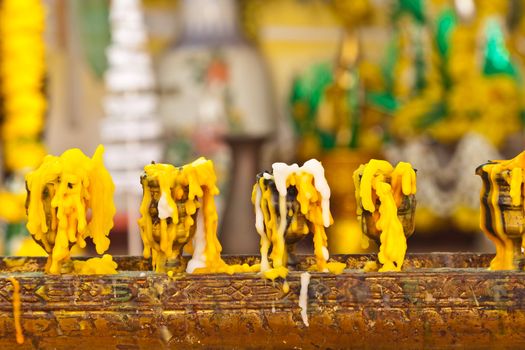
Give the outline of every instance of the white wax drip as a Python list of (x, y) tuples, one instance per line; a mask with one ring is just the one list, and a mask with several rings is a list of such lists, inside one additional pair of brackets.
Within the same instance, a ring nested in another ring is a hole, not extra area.
[(169, 205), (166, 194), (162, 191), (158, 204), (158, 215), (160, 219), (167, 219), (168, 217), (172, 217), (174, 211), (172, 207)]
[[(265, 232), (264, 225), (264, 220), (262, 211), (261, 206), (261, 201), (262, 193), (260, 187), (256, 186), (255, 210), (255, 214), (256, 218), (255, 223), (256, 229), (260, 236), (262, 241), (267, 241), (268, 239)], [(261, 272), (267, 271), (270, 267), (268, 259), (268, 251), (261, 249)]]
[(194, 249), (192, 257), (188, 262), (186, 270), (187, 273), (192, 273), (198, 268), (202, 268), (206, 267), (206, 254), (205, 256), (206, 241), (204, 229), (204, 220), (202, 210), (199, 210), (197, 216), (196, 228), (192, 243)]
[(286, 201), (287, 190), (286, 185), (287, 178), (292, 174), (296, 172), (299, 168), (297, 164), (288, 165), (284, 163), (274, 163), (272, 166), (275, 185), (277, 190), (279, 194), (279, 212), (280, 216), (279, 220), (278, 231), (279, 236), (284, 238), (284, 234), (286, 229), (287, 218)]
[[(322, 199), (321, 205), (323, 220), (323, 225), (327, 228), (330, 224), (330, 202), (329, 202), (331, 194), (330, 188), (324, 174), (324, 169), (321, 163), (315, 159), (311, 159), (306, 162), (300, 167), (296, 164), (288, 165), (284, 163), (274, 163), (272, 166), (275, 184), (280, 196), (285, 198), (287, 193), (286, 183), (287, 179), (291, 174), (303, 172), (311, 174), (314, 179), (314, 185), (316, 189), (320, 194)], [(282, 220), (279, 227), (283, 224)]]
[(321, 209), (322, 207), (323, 223), (326, 228), (330, 225), (330, 214), (329, 201), (331, 194), (330, 188), (325, 177), (324, 173), (324, 169), (322, 165), (319, 161), (315, 159), (311, 159), (304, 163), (300, 170), (301, 171), (309, 173), (314, 177), (314, 185), (317, 190), (321, 195), (322, 198)]
[(301, 286), (299, 300), (299, 306), (301, 309), (301, 315), (303, 322), (305, 326), (309, 327), (308, 316), (307, 316), (308, 294), (308, 288), (310, 280), (311, 275), (307, 272), (303, 272), (301, 275)]
[[(270, 180), (273, 178), (276, 188), (279, 194), (279, 210), (278, 235), (284, 239), (287, 221), (287, 207), (286, 203), (287, 189), (287, 180), (289, 176), (293, 174), (308, 173), (312, 175), (315, 187), (321, 198), (321, 208), (323, 221), (323, 225), (327, 228), (330, 224), (330, 210), (329, 201), (331, 193), (330, 189), (324, 174), (324, 169), (318, 160), (310, 159), (301, 168), (296, 164), (289, 165), (284, 163), (279, 162), (272, 165), (273, 175), (265, 172), (263, 175), (264, 179)], [(256, 218), (256, 228), (262, 239), (268, 240), (264, 226), (263, 215), (261, 207), (261, 198), (262, 194), (259, 186), (256, 186), (255, 210)], [(264, 271), (269, 266), (267, 258), (267, 251), (261, 250), (261, 271)], [(329, 258), (329, 252), (325, 245), (322, 249), (323, 257), (327, 261)]]
[(329, 258), (329, 252), (327, 248), (327, 247), (324, 246), (320, 249), (322, 249), (323, 258), (327, 261)]

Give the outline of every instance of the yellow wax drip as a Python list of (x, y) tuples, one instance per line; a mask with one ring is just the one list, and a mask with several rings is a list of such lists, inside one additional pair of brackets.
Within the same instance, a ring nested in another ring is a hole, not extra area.
[(13, 287), (12, 301), (13, 309), (13, 315), (16, 334), (16, 340), (18, 344), (24, 344), (24, 337), (21, 322), (21, 307), (20, 286), (19, 281), (13, 277), (9, 277), (8, 280), (12, 283)]
[[(70, 258), (70, 249), (75, 244), (82, 248), (86, 245), (85, 238), (92, 237), (98, 254), (104, 253), (109, 247), (110, 241), (107, 236), (112, 227), (115, 208), (113, 201), (114, 186), (110, 174), (105, 168), (103, 162), (103, 146), (99, 145), (92, 158), (88, 158), (78, 149), (70, 149), (58, 157), (49, 155), (45, 157), (41, 166), (26, 176), (26, 185), (28, 190), (27, 209), (28, 219), (27, 228), (37, 242), (41, 243), (49, 255), (46, 267), (46, 273), (60, 274), (62, 264)], [(87, 221), (89, 210), (91, 214), (91, 220)]]
[[(508, 270), (515, 269), (513, 258), (514, 258), (514, 242), (505, 235), (502, 218), (502, 213), (499, 204), (499, 187), (497, 183), (497, 177), (502, 176), (505, 181), (510, 185), (510, 194), (512, 206), (519, 206), (523, 202), (525, 178), (525, 151), (512, 159), (506, 160), (493, 161), (482, 166), (481, 170), (487, 174), (490, 185), (490, 189), (488, 192), (488, 204), (492, 219), (491, 227), (487, 227), (486, 219), (486, 209), (484, 205), (481, 205), (480, 227), (485, 234), (496, 246), (496, 255), (490, 264), (490, 270)], [(482, 201), (487, 191), (486, 185), (484, 180), (480, 195)], [(522, 246), (525, 246), (524, 241), (522, 236)]]
[[(261, 239), (260, 251), (261, 255), (261, 265), (267, 268), (261, 270), (265, 278), (273, 280), (279, 277), (285, 279), (288, 273), (287, 264), (288, 257), (285, 247), (284, 227), (282, 221), (291, 218), (290, 230), (300, 235), (307, 235), (310, 231), (308, 223), (301, 226), (291, 211), (282, 210), (282, 206), (286, 206), (286, 197), (280, 194), (278, 206), (279, 212), (286, 215), (278, 215), (273, 199), (274, 195), (271, 188), (265, 184), (265, 178), (263, 175), (254, 186), (252, 193), (252, 202), (255, 206), (256, 214), (258, 210), (262, 218), (262, 226), (258, 228)], [(293, 186), (298, 190), (296, 199), (299, 204), (301, 214), (305, 216), (307, 222), (311, 225), (313, 233), (314, 253), (316, 260), (316, 265), (312, 268), (318, 271), (328, 271), (338, 274), (342, 272), (347, 264), (336, 262), (327, 262), (327, 239), (322, 205), (323, 197), (316, 187), (313, 174), (298, 167), (290, 169), (286, 177), (286, 188)], [(271, 247), (270, 259), (271, 265), (267, 260), (268, 252)], [(329, 215), (329, 224), (333, 223), (332, 215)], [(271, 177), (274, 175), (264, 174)]]
[[(143, 254), (146, 259), (153, 255), (153, 265), (156, 270), (163, 268), (167, 258), (171, 258), (174, 253), (172, 250), (172, 243), (175, 239), (174, 235), (175, 231), (175, 225), (178, 224), (178, 210), (172, 196), (172, 184), (174, 183), (178, 170), (170, 164), (151, 164), (144, 167), (146, 176), (142, 178), (143, 192), (143, 199), (140, 208), (141, 217), (139, 220), (140, 231), (144, 246)], [(153, 228), (153, 220), (149, 213), (149, 209), (152, 203), (153, 198), (150, 187), (147, 182), (151, 179), (155, 179), (158, 183), (160, 194), (165, 200), (172, 212), (171, 222), (169, 225), (166, 218), (160, 220), (160, 239), (155, 239)], [(189, 211), (188, 214), (189, 220), (194, 212)], [(188, 237), (176, 237), (179, 239), (184, 239)]]
[[(290, 175), (290, 185), (295, 185), (298, 192), (297, 196), (297, 200), (300, 204), (300, 208), (301, 212), (311, 224), (313, 228), (313, 232), (314, 254), (316, 258), (316, 266), (318, 271), (329, 271), (333, 273), (341, 273), (346, 266), (346, 264), (335, 262), (328, 263), (324, 251), (327, 251), (327, 236), (325, 230), (322, 210), (321, 205), (322, 196), (317, 190), (314, 185), (313, 175), (306, 172), (301, 172)], [(308, 226), (305, 225), (304, 235), (308, 234)], [(330, 225), (333, 224), (333, 219), (330, 214)]]
[(368, 164), (362, 165), (355, 171), (353, 176), (356, 190), (357, 212), (358, 217), (361, 217), (363, 209), (373, 214), (376, 210), (375, 201), (379, 200), (379, 216), (376, 223), (377, 230), (381, 231), (380, 240), (380, 250), (378, 256), (379, 262), (383, 265), (378, 271), (401, 271), (407, 247), (406, 240), (402, 225), (397, 215), (397, 210), (402, 201), (403, 195), (408, 196), (416, 193), (416, 174), (409, 163), (401, 162), (394, 168), (387, 161), (372, 159)]
[(117, 263), (113, 261), (112, 256), (108, 254), (104, 254), (101, 258), (95, 257), (89, 259), (85, 261), (79, 261), (77, 260), (73, 261), (74, 267), (74, 273), (84, 275), (105, 274), (117, 274)]
[[(222, 248), (217, 237), (218, 218), (214, 198), (219, 192), (216, 183), (216, 177), (212, 161), (201, 157), (192, 163), (178, 168), (168, 164), (151, 164), (144, 167), (145, 175), (142, 179), (144, 193), (140, 209), (141, 216), (139, 224), (144, 247), (143, 254), (145, 258), (152, 257), (152, 262), (156, 272), (164, 272), (166, 261), (180, 257), (180, 250), (173, 250), (174, 243), (179, 243), (181, 248), (193, 238), (192, 250), (194, 260), (203, 263), (191, 271), (197, 273), (223, 273), (250, 272), (255, 271), (260, 267), (245, 265), (229, 265), (224, 262), (220, 255)], [(203, 232), (202, 236), (196, 233), (194, 237), (190, 237), (191, 228), (195, 223), (192, 215), (196, 214), (197, 209), (202, 210), (203, 222)], [(156, 206), (157, 214), (153, 218), (149, 210), (154, 200), (150, 185), (150, 181), (157, 181), (159, 188), (159, 192)], [(186, 215), (182, 218), (185, 222), (180, 222), (181, 218), (176, 203), (183, 201)], [(153, 223), (159, 219), (159, 227), (156, 231)], [(203, 245), (202, 253), (197, 250)]]
[[(273, 268), (268, 264), (266, 269), (262, 271), (264, 277), (273, 281), (278, 278), (286, 278), (288, 271), (286, 267), (286, 254), (284, 237), (278, 233), (278, 223), (277, 214), (272, 199), (273, 194), (270, 188), (265, 185), (264, 178), (261, 177), (258, 182), (254, 187), (252, 193), (252, 201), (255, 205), (258, 188), (261, 191), (260, 206), (263, 216), (264, 225), (266, 230), (265, 234), (261, 235), (261, 248), (260, 246), (261, 259), (267, 259), (270, 246), (272, 249), (270, 256)], [(263, 266), (263, 261), (260, 265)]]

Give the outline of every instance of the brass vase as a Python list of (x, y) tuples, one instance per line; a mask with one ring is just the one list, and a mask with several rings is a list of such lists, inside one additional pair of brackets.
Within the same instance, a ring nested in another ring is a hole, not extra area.
[[(185, 268), (182, 258), (182, 254), (184, 246), (193, 239), (196, 230), (198, 207), (195, 213), (191, 215), (193, 222), (189, 229), (186, 228), (185, 221), (187, 215), (186, 207), (188, 188), (185, 188), (182, 198), (175, 200), (178, 216), (178, 222), (175, 226), (175, 238), (172, 245), (172, 256), (165, 256), (163, 266), (156, 266), (158, 272), (172, 271), (177, 272), (182, 272)], [(144, 174), (141, 178), (142, 187), (148, 187), (151, 194), (151, 202), (149, 208), (149, 214), (152, 220), (153, 232), (152, 236), (156, 244), (160, 246), (161, 238), (161, 220), (159, 217), (158, 205), (161, 195), (159, 184), (157, 179), (150, 179)], [(168, 225), (173, 224), (173, 219), (169, 216), (166, 220)], [(159, 250), (158, 254), (164, 254)]]
[[(305, 237), (306, 237), (308, 232), (311, 231), (309, 223), (304, 214), (301, 213), (300, 204), (297, 200), (297, 189), (293, 186), (287, 187), (286, 204), (286, 226), (284, 236), (285, 244), (287, 252), (287, 265), (295, 265), (297, 261), (295, 254), (295, 247), (298, 242)], [(272, 204), (278, 218), (277, 225), (280, 221), (279, 199), (280, 197), (273, 179), (265, 179), (265, 185), (270, 188), (272, 195)], [(257, 182), (264, 175), (261, 173), (257, 175)]]
[[(56, 191), (55, 184), (49, 181), (43, 188), (41, 196), (42, 204), (48, 231), (42, 234), (41, 239), (37, 239), (35, 235), (31, 235), (34, 241), (44, 249), (49, 254), (46, 266), (46, 271), (48, 271), (52, 262), (51, 255), (53, 251), (58, 230), (58, 222), (52, 217), (56, 217), (57, 208), (53, 208), (51, 204)], [(69, 272), (72, 268), (70, 256), (68, 256), (57, 263), (62, 272)], [(27, 197), (25, 205), (26, 211), (28, 211), (30, 202), (31, 192), (26, 184)], [(76, 243), (69, 241), (68, 244), (68, 250), (70, 251)], [(55, 212), (53, 216), (53, 211)]]
[[(398, 208), (397, 215), (403, 227), (404, 234), (407, 239), (412, 235), (415, 229), (415, 220), (416, 200), (415, 195), (403, 195), (401, 204)], [(379, 247), (380, 243), (381, 231), (377, 229), (377, 222), (379, 218), (379, 200), (375, 204), (376, 210), (372, 213), (363, 209), (361, 223), (363, 232), (366, 236), (374, 241)]]
[[(483, 170), (483, 164), (476, 169), (476, 174), (482, 178), (483, 183), (483, 187), (480, 198), (481, 212), (480, 224), (482, 229), (489, 239), (495, 243), (496, 247), (496, 256), (491, 263), (490, 268), (494, 270), (522, 270), (525, 264), (524, 255), (522, 251), (522, 238), (525, 231), (525, 224), (524, 199), (522, 198), (519, 205), (513, 205), (510, 193), (510, 186), (505, 179), (502, 174), (496, 174), (495, 179), (495, 189), (490, 179), (490, 174)], [(493, 208), (491, 194), (497, 195), (497, 208)], [(501, 222), (500, 226), (497, 222)]]

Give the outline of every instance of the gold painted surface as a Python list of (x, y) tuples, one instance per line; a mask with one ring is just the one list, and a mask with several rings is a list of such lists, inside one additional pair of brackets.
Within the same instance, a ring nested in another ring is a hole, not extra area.
[[(365, 273), (361, 270), (366, 262), (375, 260), (375, 255), (340, 255), (332, 258), (347, 263), (349, 268), (340, 275), (312, 272), (308, 292), (308, 317), (310, 326), (306, 327), (301, 319), (299, 306), (300, 272), (316, 260), (313, 256), (299, 256), (298, 271), (291, 271), (287, 279), (290, 287), (288, 292), (284, 292), (280, 282), (271, 283), (252, 273), (234, 275), (214, 274), (193, 275), (175, 274), (171, 277), (150, 271), (151, 264), (142, 258), (128, 257), (114, 258), (123, 271), (116, 275), (44, 275), (41, 271), (46, 263), (43, 258), (13, 258), (7, 263), (0, 259), (0, 349), (43, 349), (146, 349), (154, 347), (165, 348), (291, 348), (295, 346), (303, 348), (397, 348), (410, 349), (455, 347), (473, 349), (506, 347), (518, 349), (525, 347), (525, 273), (514, 271), (487, 271), (492, 256), (466, 253), (441, 254), (408, 254), (403, 271), (394, 273)], [(7, 280), (11, 275), (20, 282), (21, 306), (21, 324), (26, 342), (19, 348), (16, 342), (11, 299), (13, 285)], [(257, 257), (225, 257), (227, 263), (258, 263)], [(13, 263), (13, 259), (20, 259), (23, 263)]]

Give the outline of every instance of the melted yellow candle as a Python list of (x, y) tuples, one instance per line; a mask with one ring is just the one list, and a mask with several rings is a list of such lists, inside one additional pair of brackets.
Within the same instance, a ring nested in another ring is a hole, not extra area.
[(41, 166), (26, 176), (26, 184), (28, 192), (27, 205), (28, 220), (27, 227), (35, 240), (40, 243), (49, 255), (46, 267), (46, 272), (54, 274), (60, 273), (62, 264), (70, 258), (71, 247), (76, 244), (83, 249), (86, 245), (85, 238), (92, 237), (98, 254), (104, 253), (109, 247), (110, 241), (107, 236), (112, 227), (115, 208), (113, 201), (114, 185), (110, 175), (103, 163), (103, 146), (99, 145), (92, 158), (87, 157), (78, 149), (70, 149), (58, 157), (49, 155), (45, 157)]
[[(486, 177), (483, 182), (483, 186), (480, 195), (482, 203), (486, 194), (488, 195), (487, 202), (491, 214), (492, 222), (486, 222), (486, 209), (484, 205), (481, 205), (481, 211), (480, 226), (486, 235), (496, 245), (496, 257), (491, 261), (490, 270), (508, 270), (515, 269), (514, 262), (514, 243), (505, 233), (503, 225), (503, 217), (499, 202), (499, 186), (497, 183), (497, 179), (500, 175), (510, 187), (511, 204), (514, 206), (519, 206), (523, 204), (525, 189), (524, 190), (525, 178), (525, 151), (510, 160), (493, 161), (480, 167), (482, 177)], [(522, 239), (522, 245), (524, 245), (523, 238)], [(521, 232), (522, 236), (525, 232)]]
[[(218, 218), (214, 198), (219, 192), (216, 183), (216, 177), (212, 161), (201, 157), (192, 163), (178, 168), (168, 164), (152, 164), (145, 166), (142, 181), (144, 193), (140, 209), (141, 216), (139, 224), (144, 247), (143, 255), (146, 259), (152, 257), (153, 266), (157, 272), (165, 272), (167, 261), (179, 258), (183, 247), (192, 240), (193, 258), (188, 263), (187, 272), (194, 273), (223, 273), (248, 272), (256, 270), (259, 266), (237, 265), (229, 265), (224, 262), (220, 255), (222, 248), (217, 237)], [(201, 216), (202, 225), (198, 225), (195, 221)]]
[[(330, 189), (324, 176), (324, 170), (320, 162), (316, 160), (310, 160), (300, 167), (295, 164), (289, 165), (282, 163), (274, 163), (273, 168), (273, 174), (265, 173), (254, 186), (252, 194), (252, 201), (255, 207), (256, 217), (256, 229), (260, 235), (261, 271), (266, 278), (273, 280), (279, 277), (286, 278), (288, 271), (287, 267), (286, 235), (293, 235), (299, 238), (308, 234), (311, 226), (313, 232), (314, 252), (316, 259), (315, 269), (319, 271), (328, 271), (340, 274), (347, 265), (343, 263), (333, 262), (326, 262), (329, 258), (325, 228), (333, 223), (329, 208)], [(296, 200), (299, 204), (299, 211), (307, 222), (302, 222), (297, 213), (287, 209), (286, 197), (289, 187), (295, 187), (297, 194)], [(278, 192), (278, 203), (274, 202), (274, 189)], [(270, 187), (268, 180), (273, 180), (276, 189)], [(271, 255), (267, 255), (271, 247)]]
[(403, 263), (407, 247), (406, 240), (402, 225), (397, 215), (397, 210), (401, 203), (403, 195), (408, 196), (416, 193), (416, 175), (410, 164), (401, 162), (394, 168), (387, 161), (372, 159), (369, 163), (360, 166), (354, 173), (354, 181), (356, 190), (357, 212), (358, 217), (361, 218), (363, 209), (373, 214), (376, 210), (375, 200), (379, 200), (379, 215), (376, 226), (380, 233), (380, 250), (378, 256), (379, 262), (383, 265), (378, 271), (400, 271)]

